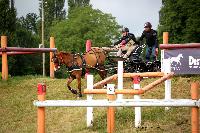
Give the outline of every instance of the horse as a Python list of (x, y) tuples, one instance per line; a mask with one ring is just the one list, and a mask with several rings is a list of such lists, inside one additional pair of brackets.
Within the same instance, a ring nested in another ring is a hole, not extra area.
[[(54, 53), (52, 59), (53, 64), (54, 62), (54, 70), (57, 71), (63, 63), (67, 67), (70, 74), (69, 78), (67, 78), (67, 86), (70, 91), (74, 94), (78, 95), (78, 97), (82, 97), (81, 88), (81, 78), (86, 74), (84, 73), (88, 71), (91, 69), (96, 69), (101, 78), (103, 79), (106, 77), (107, 73), (107, 72), (105, 69), (104, 63), (106, 59), (106, 51), (105, 51), (101, 48), (92, 48), (92, 49), (82, 55), (80, 54), (68, 52), (62, 52), (64, 51)], [(77, 87), (79, 92), (77, 92), (77, 90), (71, 88), (70, 83), (75, 79), (77, 79), (77, 83), (78, 83)]]

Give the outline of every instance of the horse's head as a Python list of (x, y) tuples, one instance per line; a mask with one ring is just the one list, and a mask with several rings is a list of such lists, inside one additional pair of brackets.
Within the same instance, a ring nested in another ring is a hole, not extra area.
[(60, 67), (61, 65), (60, 52), (56, 53), (54, 51), (53, 56), (51, 60), (54, 64), (54, 71), (57, 71)]
[(57, 52), (59, 53), (54, 53), (52, 59), (51, 59), (54, 64), (54, 71), (57, 71), (63, 63), (64, 64), (65, 64), (67, 67), (69, 63), (71, 58), (71, 54), (70, 53), (62, 52)]

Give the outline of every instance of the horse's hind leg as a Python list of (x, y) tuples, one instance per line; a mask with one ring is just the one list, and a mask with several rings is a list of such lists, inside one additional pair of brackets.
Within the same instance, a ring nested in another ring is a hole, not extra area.
[[(99, 66), (98, 69), (99, 67), (98, 73), (102, 79), (102, 80), (106, 78), (107, 74), (107, 71), (106, 71), (104, 66)], [(106, 83), (104, 87), (108, 86), (107, 85)]]
[(71, 88), (70, 84), (74, 79), (74, 78), (70, 76), (67, 80), (67, 86), (70, 91), (74, 94), (77, 94), (77, 91), (76, 90)]
[(82, 97), (81, 88), (81, 77), (79, 76), (77, 77), (76, 77), (78, 85), (78, 89), (79, 93), (78, 92), (78, 97)]
[(102, 79), (105, 79), (107, 74), (107, 71), (106, 71), (104, 66), (100, 66), (99, 65), (98, 70), (99, 68), (98, 73)]

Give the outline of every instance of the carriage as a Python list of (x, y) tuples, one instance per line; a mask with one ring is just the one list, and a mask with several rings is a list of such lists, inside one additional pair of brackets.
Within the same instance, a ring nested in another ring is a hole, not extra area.
[(145, 44), (141, 45), (137, 45), (136, 48), (135, 48), (127, 59), (123, 59), (122, 57), (117, 56), (117, 54), (116, 49), (111, 48), (102, 48), (108, 51), (108, 49), (109, 49), (109, 53), (108, 53), (106, 65), (105, 64), (108, 73), (110, 74), (117, 73), (117, 61), (123, 61), (124, 63), (124, 72), (130, 73), (147, 72), (156, 72), (161, 70), (161, 64), (159, 60), (153, 61), (155, 62), (150, 62), (146, 63), (143, 59), (142, 54), (145, 47)]

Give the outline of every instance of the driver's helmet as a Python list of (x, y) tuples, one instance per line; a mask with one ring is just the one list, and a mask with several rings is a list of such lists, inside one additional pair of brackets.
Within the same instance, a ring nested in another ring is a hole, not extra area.
[(127, 27), (123, 27), (125, 28), (122, 28), (122, 33), (127, 32), (129, 32), (129, 29)]
[(152, 26), (150, 22), (146, 22), (144, 25), (144, 28), (152, 28)]

